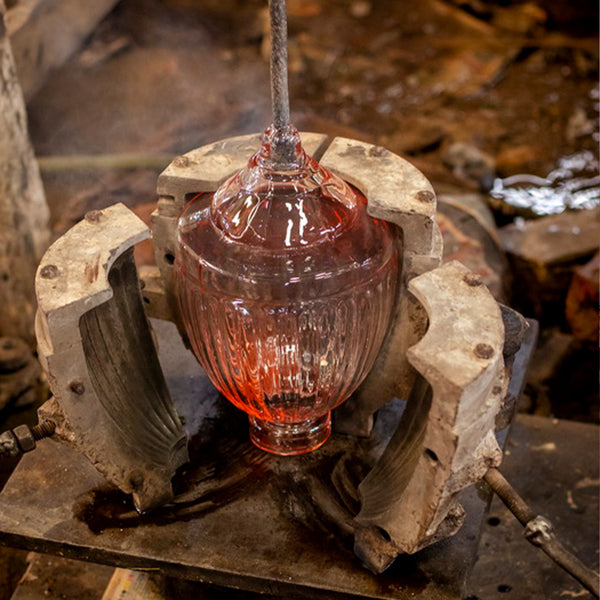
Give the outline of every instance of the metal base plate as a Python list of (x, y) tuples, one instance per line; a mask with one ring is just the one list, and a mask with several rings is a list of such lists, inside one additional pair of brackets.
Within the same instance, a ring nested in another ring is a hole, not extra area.
[[(506, 447), (506, 456), (502, 471), (535, 512), (546, 517), (552, 522), (557, 538), (587, 566), (598, 571), (599, 491), (598, 485), (600, 428), (595, 425), (527, 415), (518, 415), (512, 427)], [(581, 585), (540, 550), (525, 540), (523, 527), (497, 497), (494, 497), (483, 531), (477, 562), (471, 575), (466, 597), (472, 600), (564, 600), (568, 599), (593, 600), (593, 595), (585, 591)]]
[(246, 416), (218, 397), (169, 322), (155, 322), (162, 365), (173, 397), (190, 430), (196, 432), (189, 447), (193, 462), (175, 477), (176, 503), (142, 517), (135, 512), (127, 496), (109, 486), (84, 457), (53, 440), (43, 440), (35, 452), (25, 456), (0, 495), (0, 543), (105, 564), (134, 568), (157, 568), (175, 577), (290, 597), (368, 598), (440, 600), (461, 598), (466, 577), (474, 560), (480, 528), (489, 495), (474, 487), (462, 493), (461, 500), (468, 516), (459, 534), (411, 556), (401, 556), (387, 572), (377, 577), (362, 567), (352, 551), (351, 519), (354, 507), (349, 497), (339, 493), (341, 483), (358, 480), (392, 434), (401, 410), (401, 402), (390, 403), (379, 415), (373, 435), (366, 441), (336, 434), (317, 452), (298, 457), (273, 457), (253, 447), (249, 441)]

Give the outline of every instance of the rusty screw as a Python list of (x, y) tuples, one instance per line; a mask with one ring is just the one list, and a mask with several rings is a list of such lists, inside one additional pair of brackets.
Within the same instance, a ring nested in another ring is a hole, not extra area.
[(484, 359), (489, 359), (493, 356), (494, 352), (493, 348), (491, 345), (484, 343), (480, 343), (475, 346), (474, 350), (474, 354), (479, 358)]
[(130, 475), (130, 484), (133, 490), (138, 491), (142, 489), (144, 485), (144, 477), (143, 473), (139, 470), (134, 470)]
[(189, 166), (190, 162), (189, 158), (183, 155), (179, 155), (181, 156), (176, 156), (173, 160), (173, 165), (180, 168), (185, 168)]
[(420, 190), (422, 191), (417, 192), (415, 197), (419, 201), (425, 203), (429, 203), (433, 202), (435, 198), (434, 194), (430, 191), (426, 190)]
[(36, 441), (47, 437), (51, 437), (54, 433), (56, 429), (56, 425), (53, 421), (49, 420), (45, 420), (30, 428), (33, 436)]
[(473, 273), (468, 273), (464, 276), (463, 280), (468, 286), (472, 287), (476, 287), (481, 286), (483, 283), (482, 277), (477, 274)]
[(50, 420), (45, 420), (32, 427), (24, 424), (16, 427), (12, 430), (6, 431), (0, 434), (0, 458), (5, 457), (10, 458), (18, 456), (21, 453), (26, 453), (36, 448), (36, 441), (53, 435), (56, 429), (55, 423)]
[(56, 278), (59, 274), (59, 270), (57, 266), (52, 264), (48, 264), (43, 267), (40, 271), (40, 276), (45, 279), (52, 279)]
[(77, 395), (83, 395), (85, 391), (85, 388), (84, 383), (78, 380), (73, 380), (69, 385), (69, 389), (74, 393)]
[(381, 146), (373, 146), (369, 151), (369, 153), (368, 153), (370, 157), (376, 157), (374, 158), (382, 157), (386, 155), (388, 151), (383, 147)]
[(102, 215), (102, 212), (98, 210), (91, 210), (85, 214), (85, 220), (92, 223), (96, 223), (99, 222)]

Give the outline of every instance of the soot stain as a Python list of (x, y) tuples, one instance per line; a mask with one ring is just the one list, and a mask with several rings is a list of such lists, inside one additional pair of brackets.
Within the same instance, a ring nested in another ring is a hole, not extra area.
[(267, 472), (266, 463), (268, 459), (266, 454), (253, 446), (247, 438), (247, 421), (245, 425), (245, 435), (240, 435), (239, 424), (231, 422), (229, 431), (223, 431), (222, 422), (207, 419), (200, 431), (190, 442), (190, 463), (181, 468), (173, 479), (174, 498), (172, 502), (147, 514), (141, 514), (136, 511), (129, 495), (113, 487), (95, 489), (76, 500), (73, 507), (73, 513), (76, 519), (86, 524), (93, 533), (98, 535), (108, 530), (123, 529), (147, 525), (163, 526), (176, 522), (189, 521), (205, 515), (246, 495), (251, 495), (260, 486), (264, 485), (264, 479)]

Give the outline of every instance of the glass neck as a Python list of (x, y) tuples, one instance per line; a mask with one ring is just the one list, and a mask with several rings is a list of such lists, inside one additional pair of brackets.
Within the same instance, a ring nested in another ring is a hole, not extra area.
[(306, 162), (306, 155), (302, 147), (299, 133), (293, 125), (287, 125), (278, 128), (272, 125), (263, 133), (262, 145), (257, 155), (257, 164), (263, 168), (274, 171), (293, 171), (298, 170), (305, 166)]

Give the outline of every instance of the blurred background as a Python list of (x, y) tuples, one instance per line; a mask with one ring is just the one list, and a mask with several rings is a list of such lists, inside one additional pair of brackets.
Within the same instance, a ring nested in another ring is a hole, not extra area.
[[(598, 8), (596, 2), (448, 0), (288, 0), (291, 116), (298, 129), (349, 137), (378, 144), (411, 160), (431, 181), (442, 200), (440, 217), (448, 257), (457, 258), (482, 273), (497, 297), (541, 322), (541, 379), (530, 382), (523, 407), (547, 415), (597, 421), (598, 259), (587, 265), (597, 251), (599, 214), (592, 209), (600, 202), (598, 171)], [(155, 205), (156, 176), (173, 156), (225, 137), (260, 131), (270, 123), (267, 7), (263, 0), (112, 0), (113, 10), (97, 24), (63, 65), (44, 74), (28, 94), (29, 133), (41, 165), (53, 236), (59, 235), (92, 209), (123, 201), (147, 221)], [(87, 169), (81, 155), (107, 155), (110, 160), (99, 168), (92, 158)], [(140, 263), (154, 260), (148, 245), (137, 253)]]
[[(497, 298), (540, 322), (540, 341), (533, 358), (520, 410), (538, 415), (598, 423), (598, 245), (600, 190), (598, 163), (598, 4), (591, 0), (288, 0), (290, 93), (293, 123), (301, 130), (349, 137), (381, 145), (413, 162), (430, 179), (440, 199), (440, 224), (444, 233), (446, 258), (460, 259), (483, 276)], [(56, 238), (90, 211), (122, 201), (147, 222), (156, 205), (156, 177), (174, 156), (225, 137), (260, 131), (270, 124), (268, 20), (266, 0), (100, 0), (91, 19), (86, 1), (66, 16), (53, 8), (44, 17), (44, 5), (59, 7), (61, 2), (33, 2), (9, 0), (5, 19), (26, 101), (31, 141), (39, 161), (50, 217), (51, 237)], [(35, 417), (35, 408), (46, 395), (43, 380), (35, 383), (35, 393), (8, 401), (0, 410), (2, 430)], [(141, 245), (136, 254), (140, 265), (153, 262), (151, 247)], [(33, 25), (46, 33), (41, 44), (29, 30)]]

